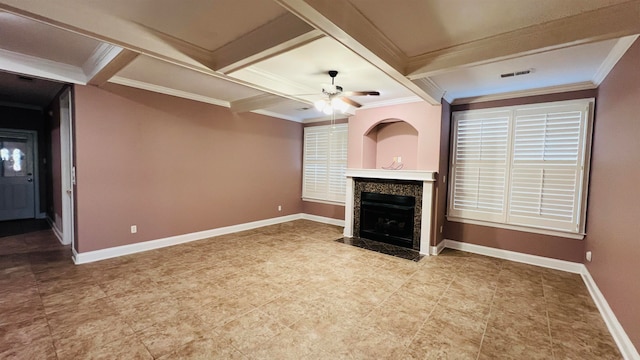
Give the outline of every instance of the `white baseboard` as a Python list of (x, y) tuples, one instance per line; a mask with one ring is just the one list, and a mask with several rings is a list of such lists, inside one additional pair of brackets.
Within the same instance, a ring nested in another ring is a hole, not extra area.
[(75, 264), (83, 264), (107, 259), (151, 250), (180, 244), (184, 243), (218, 236), (257, 228), (286, 222), (301, 219), (303, 218), (303, 214), (294, 214), (285, 216), (219, 228), (197, 232), (185, 234), (159, 239), (98, 250), (93, 251), (76, 253), (74, 249), (73, 260)]
[(447, 239), (443, 241), (446, 248), (454, 249), (503, 259), (559, 270), (578, 274), (582, 274), (584, 266), (583, 264), (539, 256), (527, 254), (506, 250), (450, 240)]
[(309, 214), (304, 213), (300, 215), (302, 215), (302, 219), (304, 219), (322, 223), (338, 226), (344, 227), (345, 223), (345, 220), (336, 219), (327, 217), (320, 216)]
[(69, 244), (65, 244), (63, 240), (63, 235), (61, 231), (58, 228), (54, 221), (48, 216), (47, 215), (46, 219), (50, 226), (53, 232), (56, 237), (60, 242), (63, 245), (67, 245)]
[(624, 359), (631, 360), (640, 360), (640, 355), (621, 325), (584, 264), (549, 258), (488, 247), (474, 244), (465, 243), (447, 239), (443, 241), (444, 247), (508, 260), (518, 262), (580, 274), (591, 296), (606, 324)]
[(621, 325), (602, 293), (601, 293), (594, 280), (585, 266), (581, 275), (586, 285), (588, 290), (605, 322), (624, 359), (631, 360), (636, 360), (640, 359), (640, 355)]
[(429, 249), (429, 255), (433, 256), (436, 255), (440, 254), (444, 249), (445, 247), (445, 241), (443, 240), (435, 246), (430, 246)]

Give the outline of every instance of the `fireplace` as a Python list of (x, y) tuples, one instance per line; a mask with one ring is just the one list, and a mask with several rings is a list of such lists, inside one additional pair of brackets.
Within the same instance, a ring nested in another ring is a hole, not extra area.
[(393, 244), (409, 248), (413, 248), (413, 241), (415, 205), (415, 197), (409, 196), (364, 192), (361, 194), (360, 227), (360, 237)]
[(347, 169), (347, 200), (345, 208), (345, 237), (358, 237), (400, 245), (418, 251), (425, 256), (430, 253), (430, 242), (432, 234), (432, 215), (435, 172), (412, 170)]

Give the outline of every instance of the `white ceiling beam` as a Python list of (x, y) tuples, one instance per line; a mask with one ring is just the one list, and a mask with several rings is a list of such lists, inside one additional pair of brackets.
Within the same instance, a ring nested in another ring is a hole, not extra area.
[(91, 85), (101, 86), (126, 66), (138, 56), (138, 53), (102, 42), (96, 49), (92, 55), (83, 66), (83, 70), (87, 79), (87, 83)]
[(501, 34), (487, 38), (408, 58), (406, 77), (417, 79), (431, 76), (459, 68), (468, 67), (500, 61), (587, 43), (595, 42), (640, 33), (640, 1), (635, 0), (594, 10)]
[(66, 64), (6, 50), (0, 48), (0, 70), (15, 73), (50, 79), (63, 82), (86, 85), (87, 80), (82, 68)]
[(285, 13), (277, 18), (255, 29), (250, 32), (212, 52), (211, 59), (214, 70), (227, 74), (253, 64), (257, 62), (282, 53), (323, 37), (323, 34), (291, 13)]
[[(230, 107), (231, 111), (238, 113), (254, 111), (254, 110), (265, 109), (270, 107), (276, 105), (280, 104), (284, 102), (292, 101), (292, 99), (287, 98), (271, 94), (263, 94), (230, 102)], [(302, 104), (306, 103), (301, 102)]]
[(348, 1), (344, 0), (274, 0), (289, 11), (336, 40), (358, 55), (413, 92), (421, 98), (433, 104), (440, 104), (439, 90), (435, 93), (428, 93), (410, 80), (404, 75), (407, 58), (405, 54), (365, 17)]

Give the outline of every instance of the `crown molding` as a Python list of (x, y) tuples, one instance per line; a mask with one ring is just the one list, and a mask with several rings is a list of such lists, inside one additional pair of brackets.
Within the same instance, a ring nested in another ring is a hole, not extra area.
[(118, 76), (114, 76), (108, 81), (112, 83), (136, 88), (178, 97), (192, 100), (229, 108), (231, 104), (227, 101), (226, 101), (184, 91), (170, 88), (154, 84), (152, 84), (136, 80), (126, 78)]
[(290, 116), (285, 115), (271, 111), (265, 110), (254, 110), (250, 112), (252, 112), (258, 114), (281, 119), (290, 121), (298, 123), (302, 123), (304, 121), (296, 117)]
[(90, 56), (84, 63), (82, 66), (82, 69), (87, 79), (91, 79), (97, 74), (115, 58), (123, 49), (120, 47), (103, 42), (98, 45), (94, 50)]
[(567, 92), (594, 89), (598, 87), (590, 81), (589, 81), (565, 85), (554, 86), (528, 90), (517, 91), (498, 94), (486, 95), (471, 97), (452, 99), (447, 98), (447, 96), (444, 97), (446, 101), (453, 105), (476, 103), (491, 101), (533, 96)]
[(631, 46), (635, 42), (639, 35), (633, 35), (618, 39), (618, 40), (608, 55), (598, 69), (593, 77), (592, 82), (597, 86), (599, 86), (613, 68)]
[(23, 54), (2, 49), (0, 49), (0, 68), (5, 71), (23, 74), (69, 83), (86, 84), (87, 79), (84, 73), (80, 67)]
[(445, 90), (444, 90), (431, 79), (428, 77), (423, 77), (425, 78), (414, 79), (411, 81), (415, 84), (425, 92), (435, 99), (442, 99), (446, 92)]
[[(367, 109), (383, 107), (404, 104), (418, 102), (424, 102), (424, 100), (418, 96), (409, 96), (411, 97), (406, 97), (393, 99), (382, 101), (369, 103), (365, 105), (360, 109)], [(357, 111), (358, 109), (356, 109), (356, 113)]]

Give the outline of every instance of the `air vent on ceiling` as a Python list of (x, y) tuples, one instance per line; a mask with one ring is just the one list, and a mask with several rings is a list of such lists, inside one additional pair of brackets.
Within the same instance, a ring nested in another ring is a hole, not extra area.
[(19, 80), (30, 82), (34, 80), (34, 78), (22, 75), (18, 75), (18, 79), (21, 79)]
[(500, 75), (501, 78), (505, 78), (530, 74), (535, 69), (525, 69), (527, 70), (522, 70), (508, 73), (504, 73)]

